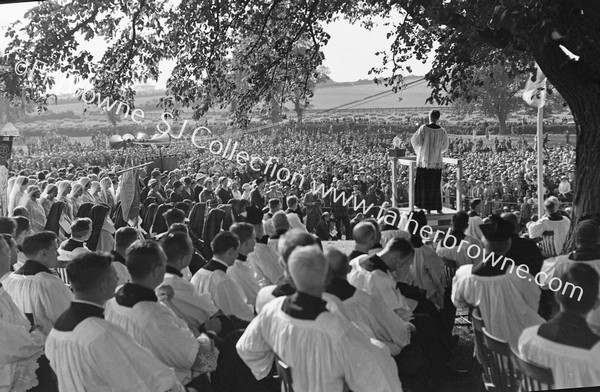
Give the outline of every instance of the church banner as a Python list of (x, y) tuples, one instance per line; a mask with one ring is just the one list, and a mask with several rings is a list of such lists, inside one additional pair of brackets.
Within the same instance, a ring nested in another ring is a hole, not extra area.
[(8, 159), (10, 159), (12, 150), (12, 142), (13, 144), (12, 138), (8, 138), (5, 140), (0, 140), (0, 165), (5, 166), (7, 163)]
[(0, 165), (0, 216), (8, 216), (7, 212), (8, 202), (7, 188), (8, 186), (8, 177), (9, 173), (8, 168), (4, 165)]

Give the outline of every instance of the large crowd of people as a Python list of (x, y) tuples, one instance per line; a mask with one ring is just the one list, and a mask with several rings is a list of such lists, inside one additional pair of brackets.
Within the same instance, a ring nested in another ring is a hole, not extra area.
[[(141, 170), (133, 188), (125, 180), (128, 167), (149, 161), (156, 155), (153, 147), (103, 148), (99, 137), (91, 147), (61, 138), (31, 144), (12, 155), (7, 197), (9, 215), (0, 219), (0, 391), (279, 391), (281, 381), (277, 369), (290, 367), (294, 391), (434, 391), (443, 383), (464, 377), (453, 352), (460, 336), (452, 334), (457, 308), (478, 307), (489, 332), (504, 340), (524, 358), (554, 370), (556, 386), (570, 387), (600, 385), (596, 330), (600, 331), (592, 299), (598, 297), (599, 223), (593, 216), (577, 226), (575, 252), (563, 255), (569, 228), (574, 156), (571, 146), (546, 148), (545, 210), (537, 212), (535, 154), (521, 139), (508, 139), (482, 146), (467, 139), (449, 138), (447, 156), (462, 159), (463, 184), (456, 184), (456, 167), (442, 167), (444, 205), (467, 207), (453, 215), (450, 236), (527, 267), (533, 277), (543, 270), (550, 281), (554, 276), (584, 288), (583, 300), (575, 303), (562, 292), (553, 297), (544, 285), (517, 276), (507, 267), (450, 247), (445, 239), (424, 236), (427, 217), (424, 210), (405, 217), (391, 203), (389, 147), (392, 139), (384, 130), (362, 134), (341, 132), (325, 126), (315, 129), (284, 129), (262, 134), (235, 134), (240, 150), (262, 158), (260, 170), (191, 145), (190, 139), (176, 140), (160, 153), (179, 157), (178, 168)], [(398, 189), (399, 205), (408, 201), (407, 168), (400, 168)], [(323, 240), (352, 240), (352, 251), (347, 255)], [(376, 206), (368, 211), (344, 203), (341, 194)], [(277, 178), (277, 167), (302, 175), (304, 181)], [(582, 334), (570, 339), (560, 326), (576, 323)], [(400, 135), (408, 155), (413, 152), (408, 135)], [(463, 186), (464, 200), (456, 200), (457, 186)], [(130, 189), (139, 190), (132, 206)], [(554, 358), (560, 354), (571, 363)]]

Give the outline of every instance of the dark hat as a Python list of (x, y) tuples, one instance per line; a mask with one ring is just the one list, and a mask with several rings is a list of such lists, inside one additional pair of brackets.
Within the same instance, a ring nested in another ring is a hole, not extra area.
[(482, 224), (479, 226), (483, 234), (488, 241), (504, 241), (508, 240), (511, 236), (513, 231), (513, 225), (509, 222), (502, 219), (495, 219), (492, 223)]
[(263, 218), (263, 214), (261, 210), (254, 205), (249, 205), (246, 209), (247, 215), (245, 220), (247, 223), (254, 224), (258, 224), (262, 222)]

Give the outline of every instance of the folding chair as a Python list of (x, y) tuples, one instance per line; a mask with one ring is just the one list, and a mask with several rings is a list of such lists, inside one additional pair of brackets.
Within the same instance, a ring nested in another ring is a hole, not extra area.
[(487, 349), (490, 362), (492, 381), (495, 386), (497, 391), (504, 392), (517, 392), (519, 388), (519, 383), (511, 360), (512, 352), (510, 347), (507, 342), (499, 339), (493, 336), (483, 326), (482, 330), (484, 340), (484, 344)]
[(282, 388), (284, 392), (294, 392), (292, 386), (292, 377), (291, 368), (284, 362), (277, 357), (275, 361), (277, 372), (282, 381)]
[(484, 323), (479, 308), (473, 308), (472, 317), (472, 322), (475, 340), (475, 355), (477, 360), (482, 367), (482, 381), (487, 391), (494, 391), (495, 387), (492, 381), (492, 377), (489, 353), (485, 347), (483, 333)]
[(544, 390), (552, 390), (554, 385), (554, 380), (552, 370), (548, 368), (541, 367), (522, 358), (513, 349), (511, 359), (519, 379), (522, 391), (528, 392)]

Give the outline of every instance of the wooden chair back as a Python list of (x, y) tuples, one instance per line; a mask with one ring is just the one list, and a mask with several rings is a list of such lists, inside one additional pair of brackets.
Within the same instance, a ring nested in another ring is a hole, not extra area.
[(293, 392), (292, 383), (292, 377), (291, 368), (284, 362), (281, 359), (277, 358), (275, 360), (277, 372), (282, 382), (282, 388), (284, 392)]
[(479, 308), (475, 307), (473, 310), (471, 317), (475, 340), (475, 354), (477, 360), (482, 367), (482, 378), (484, 385), (488, 391), (493, 389), (492, 375), (489, 354), (485, 346), (483, 333), (484, 323)]
[(512, 353), (511, 349), (507, 342), (499, 339), (490, 334), (484, 326), (482, 329), (484, 340), (484, 344), (489, 355), (492, 381), (497, 390), (503, 392), (517, 392), (519, 385), (511, 359)]
[(555, 247), (554, 238), (554, 231), (545, 231), (542, 236), (540, 241), (538, 242), (538, 246), (544, 258), (556, 257), (558, 253)]
[(552, 390), (554, 385), (554, 380), (552, 370), (548, 368), (541, 367), (522, 358), (513, 349), (511, 359), (515, 370), (519, 379), (522, 391), (528, 392), (533, 391), (548, 390)]

